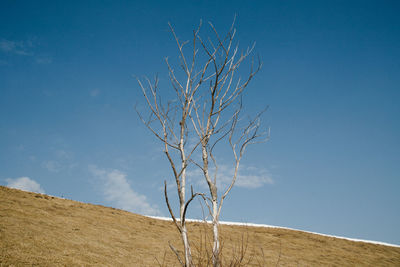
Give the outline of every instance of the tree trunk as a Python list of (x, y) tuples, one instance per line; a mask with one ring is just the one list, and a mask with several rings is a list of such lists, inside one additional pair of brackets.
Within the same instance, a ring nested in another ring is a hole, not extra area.
[(212, 204), (213, 212), (212, 216), (213, 232), (213, 250), (212, 259), (213, 265), (214, 267), (218, 267), (220, 266), (219, 255), (220, 251), (219, 234), (219, 225), (218, 210), (218, 206), (217, 199), (215, 196), (215, 200), (213, 197)]
[(185, 267), (190, 267), (192, 262), (191, 250), (190, 247), (188, 238), (186, 225), (183, 225), (182, 227), (182, 231), (181, 235), (184, 247), (185, 261)]
[(182, 230), (181, 234), (184, 247), (185, 263), (185, 267), (189, 267), (192, 266), (192, 258), (189, 240), (188, 238), (188, 234), (186, 226), (185, 216), (184, 212), (185, 202), (186, 196), (185, 198), (186, 184), (186, 170), (184, 166), (185, 158), (185, 154), (183, 148), (183, 142), (181, 138), (181, 142), (180, 146), (181, 148), (182, 170), (183, 168), (182, 175), (180, 195), (180, 221)]

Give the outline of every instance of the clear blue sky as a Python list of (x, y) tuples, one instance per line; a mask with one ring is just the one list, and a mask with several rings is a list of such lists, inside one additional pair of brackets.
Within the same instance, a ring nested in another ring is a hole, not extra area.
[[(212, 21), (220, 32), (225, 32), (237, 13), (237, 39), (244, 48), (256, 40), (256, 51), (262, 58), (264, 66), (250, 86), (244, 101), (250, 113), (271, 105), (262, 122), (271, 128), (271, 141), (249, 149), (243, 162), (243, 177), (248, 176), (252, 184), (242, 181), (232, 192), (223, 209), (222, 220), (270, 224), (324, 233), (400, 244), (400, 118), (400, 6), (398, 1), (14, 1), (3, 0), (0, 5), (0, 184), (21, 187), (81, 201), (127, 209), (135, 212), (168, 215), (161, 191), (163, 180), (171, 178), (171, 173), (159, 144), (139, 121), (133, 108), (135, 103), (143, 103), (140, 89), (132, 75), (141, 76), (159, 74), (161, 81), (168, 79), (163, 57), (177, 57), (176, 48), (167, 24), (170, 20), (181, 39), (189, 39), (199, 20)], [(192, 217), (202, 217), (200, 211)]]

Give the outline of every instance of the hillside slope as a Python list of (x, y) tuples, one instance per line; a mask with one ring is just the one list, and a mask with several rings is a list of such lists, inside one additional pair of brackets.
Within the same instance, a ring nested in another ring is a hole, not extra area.
[[(169, 241), (177, 248), (181, 248), (178, 234), (172, 222), (154, 219), (111, 208), (82, 203), (8, 188), (0, 186), (0, 266), (158, 266), (158, 261), (166, 266), (179, 266), (168, 246)], [(226, 260), (241, 254), (241, 244), (247, 245), (245, 257), (248, 266), (400, 266), (400, 248), (345, 240), (291, 230), (260, 227), (229, 226), (224, 224), (221, 228), (224, 249), (223, 256)], [(195, 256), (204, 253), (204, 237), (200, 243), (200, 236), (209, 238), (207, 227), (201, 223), (191, 223), (191, 239)]]

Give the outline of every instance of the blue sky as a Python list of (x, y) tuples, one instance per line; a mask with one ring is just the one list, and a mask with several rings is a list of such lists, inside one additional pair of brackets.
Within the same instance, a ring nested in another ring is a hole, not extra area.
[[(181, 40), (189, 39), (199, 20), (211, 21), (220, 32), (227, 31), (236, 13), (237, 40), (242, 49), (256, 41), (256, 52), (265, 64), (250, 86), (244, 100), (246, 112), (252, 114), (269, 104), (269, 109), (263, 118), (264, 125), (271, 128), (270, 142), (249, 148), (243, 161), (242, 178), (225, 203), (221, 220), (270, 224), (324, 233), (400, 244), (400, 193), (400, 119), (400, 6), (397, 1), (70, 1), (4, 1), (0, 4), (0, 184), (33, 190), (80, 201), (126, 209), (139, 213), (168, 215), (162, 193), (163, 180), (173, 178), (158, 142), (139, 121), (133, 106), (145, 103), (133, 75), (153, 77), (157, 72), (166, 93), (170, 90), (164, 57), (177, 58), (177, 50), (167, 23), (171, 22)], [(196, 203), (191, 217), (202, 217)], [(230, 168), (226, 164), (224, 173), (229, 176)], [(202, 34), (209, 33), (205, 22)]]

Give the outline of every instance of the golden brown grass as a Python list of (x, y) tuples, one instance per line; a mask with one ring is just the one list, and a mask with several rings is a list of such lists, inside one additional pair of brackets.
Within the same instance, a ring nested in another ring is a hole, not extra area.
[[(179, 237), (172, 222), (153, 219), (116, 209), (99, 206), (1, 187), (0, 188), (0, 266), (159, 266), (158, 262), (165, 266), (178, 266), (178, 262), (168, 246), (169, 240), (177, 249), (181, 249)], [(231, 259), (244, 254), (243, 264), (247, 266), (400, 266), (400, 248), (345, 240), (292, 230), (256, 227), (231, 226), (223, 225), (221, 229), (223, 242), (223, 259), (227, 265)], [(206, 226), (202, 223), (190, 223), (191, 238), (195, 259), (206, 260), (210, 235)]]

